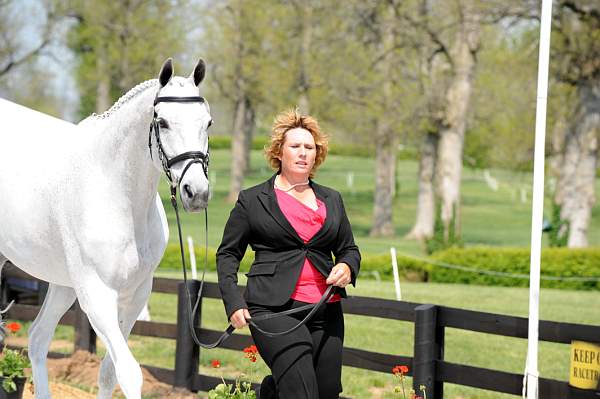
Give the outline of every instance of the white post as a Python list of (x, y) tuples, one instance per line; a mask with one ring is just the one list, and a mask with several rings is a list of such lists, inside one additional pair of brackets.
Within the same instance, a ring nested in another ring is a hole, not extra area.
[(397, 301), (401, 301), (401, 292), (399, 276), (397, 261), (396, 256), (396, 251), (394, 247), (391, 247), (390, 250), (392, 262), (393, 272), (394, 281), (396, 294)]
[(354, 172), (350, 171), (351, 172), (347, 172), (346, 177), (346, 182), (347, 188), (354, 192)]
[(536, 118), (534, 165), (534, 173), (532, 207), (531, 253), (530, 262), (530, 286), (528, 332), (528, 349), (526, 373), (526, 385), (527, 399), (538, 399), (538, 376), (539, 307), (541, 242), (542, 236), (543, 210), (544, 200), (544, 176), (546, 116), (549, 60), (552, 5), (552, 0), (543, 0), (540, 33)]
[(197, 274), (196, 261), (193, 243), (193, 240), (191, 236), (188, 236), (187, 238), (189, 250), (190, 258), (191, 271), (191, 275), (193, 280), (197, 280)]

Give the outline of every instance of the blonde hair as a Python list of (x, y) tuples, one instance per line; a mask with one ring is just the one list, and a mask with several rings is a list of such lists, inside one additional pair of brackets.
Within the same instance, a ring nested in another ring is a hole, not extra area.
[(307, 115), (301, 115), (297, 109), (293, 109), (281, 113), (276, 116), (271, 131), (271, 138), (270, 142), (265, 148), (265, 156), (273, 170), (281, 171), (281, 161), (277, 157), (281, 157), (283, 145), (285, 141), (286, 133), (291, 130), (297, 128), (301, 128), (306, 130), (312, 134), (316, 147), (316, 153), (315, 162), (309, 176), (312, 179), (317, 169), (325, 160), (328, 150), (328, 137), (320, 128), (316, 119)]

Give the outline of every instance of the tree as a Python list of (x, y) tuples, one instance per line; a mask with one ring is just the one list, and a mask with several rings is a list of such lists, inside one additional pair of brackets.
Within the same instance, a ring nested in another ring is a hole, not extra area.
[(36, 7), (44, 14), (39, 18), (40, 22), (38, 37), (35, 43), (31, 44), (27, 44), (23, 39), (23, 27), (25, 23), (22, 16), (29, 14), (33, 10), (26, 10), (24, 5), (12, 0), (4, 0), (0, 2), (0, 77), (5, 76), (16, 68), (39, 56), (53, 41), (57, 24), (62, 20), (63, 16), (62, 11), (58, 2), (45, 2)]
[[(63, 110), (58, 99), (61, 93), (55, 93), (49, 83), (54, 77), (53, 72), (47, 68), (48, 57), (55, 56), (52, 47), (60, 42), (60, 27), (67, 17), (67, 13), (60, 1), (39, 1), (28, 4), (11, 0), (0, 1), (0, 95), (24, 105), (46, 113), (61, 116)], [(28, 35), (24, 31), (25, 26), (29, 26)]]
[[(233, 114), (232, 122), (231, 163), (230, 185), (227, 201), (234, 202), (243, 186), (244, 177), (250, 168), (250, 147), (256, 125), (258, 105), (265, 99), (264, 92), (266, 88), (264, 84), (269, 80), (270, 57), (267, 51), (272, 50), (273, 38), (268, 35), (277, 35), (277, 32), (270, 32), (270, 25), (278, 20), (277, 7), (272, 9), (262, 2), (255, 0), (244, 1), (240, 0), (229, 0), (212, 4), (204, 10), (203, 17), (204, 27), (202, 36), (205, 48), (214, 65), (211, 81), (221, 95), (226, 98)], [(265, 14), (263, 7), (271, 9), (271, 15)]]
[(558, 179), (553, 201), (561, 208), (560, 217), (565, 222), (558, 238), (568, 235), (568, 247), (585, 247), (588, 243), (587, 236), (592, 207), (596, 200), (594, 187), (599, 155), (600, 125), (600, 6), (597, 2), (588, 0), (560, 0), (554, 20), (556, 29), (552, 40), (553, 60), (552, 64), (554, 74), (560, 83), (572, 87), (571, 92), (577, 101), (555, 124), (555, 149), (558, 149)]
[(138, 83), (153, 77), (168, 55), (175, 57), (181, 54), (187, 43), (186, 34), (192, 24), (186, 13), (187, 0), (174, 1), (166, 0), (151, 1), (143, 0), (122, 0), (107, 2), (92, 2), (81, 0), (76, 0), (71, 4), (72, 12), (77, 21), (69, 32), (69, 46), (75, 53), (78, 61), (77, 80), (81, 96), (80, 115), (85, 116), (93, 112), (103, 112), (121, 95)]
[[(424, 239), (430, 237), (433, 233), (437, 197), (441, 203), (439, 209), (445, 237), (453, 236), (460, 237), (460, 191), (466, 132), (473, 110), (473, 94), (475, 87), (476, 69), (482, 47), (481, 42), (485, 27), (494, 26), (501, 21), (527, 19), (531, 18), (531, 2), (503, 1), (476, 2), (472, 0), (458, 0), (442, 3), (438, 1), (421, 0), (417, 13), (405, 14), (415, 36), (420, 38), (421, 60), (425, 73), (421, 74), (422, 80), (422, 92), (426, 100), (425, 115), (428, 120), (422, 122), (422, 140), (419, 173), (419, 191), (417, 216), (415, 224), (408, 235), (409, 238)], [(450, 234), (449, 228), (457, 230)]]

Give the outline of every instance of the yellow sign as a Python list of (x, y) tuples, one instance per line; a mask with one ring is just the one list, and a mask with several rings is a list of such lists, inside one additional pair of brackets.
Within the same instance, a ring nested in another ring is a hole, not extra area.
[(597, 389), (600, 376), (600, 344), (578, 341), (571, 341), (571, 363), (569, 383), (571, 386), (582, 389)]

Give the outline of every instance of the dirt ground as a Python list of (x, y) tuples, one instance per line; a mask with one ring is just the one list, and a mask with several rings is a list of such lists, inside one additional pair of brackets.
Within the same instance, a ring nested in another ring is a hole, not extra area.
[[(83, 351), (77, 351), (71, 357), (60, 359), (48, 359), (48, 366), (51, 392), (53, 397), (63, 399), (86, 398), (95, 398), (95, 394), (97, 390), (97, 380), (101, 359), (96, 355)], [(198, 399), (197, 395), (186, 390), (180, 389), (175, 389), (169, 385), (160, 382), (147, 370), (142, 368), (144, 382), (142, 390), (142, 395), (159, 398), (186, 399)], [(24, 399), (33, 399), (34, 397), (30, 384), (25, 389)], [(118, 388), (115, 392), (114, 397), (123, 397), (122, 392)], [(78, 389), (71, 385), (82, 387), (88, 387), (86, 390)]]

